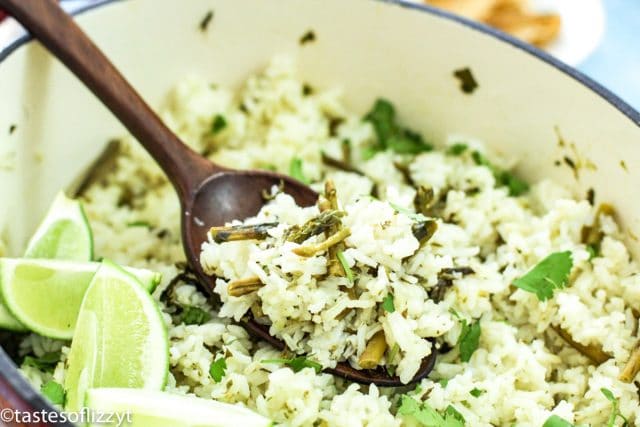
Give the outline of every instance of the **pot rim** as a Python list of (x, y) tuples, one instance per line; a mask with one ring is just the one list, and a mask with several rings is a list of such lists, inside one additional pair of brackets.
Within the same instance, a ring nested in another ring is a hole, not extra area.
[[(602, 85), (571, 66), (566, 64), (538, 48), (517, 39), (507, 34), (488, 26), (424, 4), (412, 3), (402, 0), (369, 0), (383, 3), (416, 11), (420, 13), (425, 13), (454, 22), (481, 33), (485, 34), (525, 52), (534, 57), (544, 62), (577, 81), (591, 91), (597, 94), (633, 122), (636, 126), (640, 127), (640, 113), (618, 96)], [(40, 411), (52, 412), (57, 410), (38, 392), (34, 389), (18, 371), (17, 367), (0, 345), (0, 378), (4, 378), (16, 394), (35, 410)], [(16, 50), (31, 41), (33, 37), (28, 33), (21, 36), (0, 51), (0, 64)], [(71, 13), (73, 17), (123, 0), (99, 0), (94, 3), (83, 6)], [(72, 427), (73, 425), (68, 422), (60, 425)]]

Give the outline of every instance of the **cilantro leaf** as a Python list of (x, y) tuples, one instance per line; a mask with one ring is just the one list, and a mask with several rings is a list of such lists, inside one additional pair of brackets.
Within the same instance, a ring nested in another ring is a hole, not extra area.
[(291, 159), (289, 170), (289, 175), (295, 179), (305, 184), (309, 184), (310, 182), (304, 174), (303, 169), (303, 161), (299, 158), (295, 157)]
[(609, 389), (605, 388), (601, 388), (601, 393), (611, 402), (612, 406), (611, 412), (610, 416), (608, 420), (607, 427), (614, 427), (616, 419), (619, 417), (623, 420), (622, 426), (625, 427), (629, 426), (629, 423), (626, 417), (622, 415), (619, 409), (619, 401)]
[(284, 358), (278, 359), (271, 359), (263, 360), (262, 363), (280, 364), (290, 367), (295, 373), (299, 372), (305, 368), (312, 368), (317, 372), (315, 373), (320, 373), (322, 369), (322, 365), (304, 356), (299, 356), (297, 357), (288, 359)]
[(463, 362), (468, 362), (473, 354), (477, 349), (479, 345), (479, 340), (481, 333), (481, 326), (479, 320), (470, 324), (467, 323), (466, 319), (462, 319), (462, 330), (458, 340), (459, 349), (460, 353), (460, 357)]
[(448, 405), (444, 412), (444, 416), (445, 420), (443, 425), (442, 423), (442, 427), (465, 427), (465, 420), (462, 414), (456, 410), (454, 406)]
[(386, 312), (391, 313), (395, 312), (394, 297), (392, 294), (387, 294), (387, 296), (383, 299), (382, 306), (382, 307)]
[(211, 319), (211, 314), (198, 307), (190, 306), (184, 306), (182, 311), (180, 315), (180, 321), (187, 325), (201, 325), (207, 322)]
[(478, 389), (479, 388), (474, 388), (468, 393), (471, 395), (476, 398), (485, 393), (486, 393), (486, 390)]
[(423, 152), (433, 150), (432, 146), (424, 141), (421, 135), (408, 129), (401, 128), (396, 122), (396, 113), (394, 107), (388, 100), (382, 99), (377, 99), (371, 110), (365, 115), (364, 120), (369, 122), (373, 125), (377, 138), (377, 144), (372, 147), (368, 147), (362, 157), (369, 158), (378, 152), (390, 149), (395, 152), (401, 154), (417, 154)]
[(500, 169), (495, 166), (481, 153), (473, 150), (472, 155), (474, 162), (478, 165), (487, 167), (493, 174), (497, 184), (508, 188), (510, 196), (520, 196), (529, 190), (529, 185), (525, 181), (521, 180), (511, 173)]
[(221, 115), (217, 113), (213, 120), (211, 126), (211, 133), (215, 135), (222, 131), (223, 130), (227, 127), (227, 122), (224, 116)]
[(465, 427), (465, 420), (461, 413), (456, 410), (452, 405), (449, 405), (441, 415), (426, 402), (421, 403), (409, 396), (403, 395), (401, 398), (401, 403), (398, 410), (398, 414), (405, 417), (410, 417), (422, 426), (429, 427)]
[(336, 253), (336, 257), (337, 257), (344, 271), (347, 278), (350, 283), (354, 283), (354, 274), (345, 257), (343, 251), (339, 250)]
[(426, 402), (420, 403), (411, 397), (404, 394), (401, 399), (401, 403), (397, 413), (403, 416), (411, 417), (421, 425), (426, 427), (437, 426), (441, 426), (445, 421), (443, 416), (442, 416)]
[(562, 289), (566, 287), (573, 264), (572, 256), (570, 251), (551, 253), (526, 274), (518, 279), (514, 280), (513, 285), (519, 288), (529, 292), (535, 293), (540, 301), (545, 301), (552, 297), (555, 289)]
[(560, 417), (556, 415), (551, 415), (545, 422), (542, 427), (575, 427), (573, 424)]
[(30, 366), (45, 372), (49, 372), (53, 371), (55, 367), (58, 363), (61, 356), (61, 352), (52, 352), (44, 354), (42, 357), (26, 356), (23, 360), (22, 365), (26, 366)]
[(66, 392), (61, 384), (51, 380), (41, 385), (41, 393), (52, 403), (56, 405), (63, 406), (66, 400)]
[(222, 379), (226, 374), (227, 365), (224, 357), (220, 357), (211, 363), (209, 371), (210, 375), (215, 382), (218, 383), (222, 381)]
[(452, 145), (447, 149), (446, 153), (453, 156), (459, 156), (465, 152), (468, 148), (468, 145), (463, 143), (456, 143)]

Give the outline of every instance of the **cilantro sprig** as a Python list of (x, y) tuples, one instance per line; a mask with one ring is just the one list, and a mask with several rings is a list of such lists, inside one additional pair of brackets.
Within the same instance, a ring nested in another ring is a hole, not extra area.
[(396, 114), (394, 106), (387, 100), (383, 99), (377, 99), (371, 110), (365, 115), (364, 120), (369, 122), (373, 125), (377, 138), (377, 144), (367, 148), (364, 154), (364, 158), (369, 158), (380, 152), (384, 151), (388, 149), (400, 154), (416, 154), (427, 151), (431, 151), (433, 147), (424, 141), (421, 135), (409, 129), (403, 128), (396, 122)]
[(612, 406), (610, 416), (607, 423), (607, 427), (614, 427), (616, 421), (618, 417), (623, 420), (622, 427), (628, 427), (630, 424), (626, 417), (620, 412), (619, 405), (619, 401), (609, 389), (605, 388), (601, 388), (601, 393), (611, 402)]
[(562, 289), (566, 287), (573, 264), (572, 256), (570, 251), (551, 253), (526, 274), (518, 279), (514, 280), (513, 285), (519, 288), (529, 292), (535, 293), (540, 301), (546, 301), (552, 297), (555, 289)]

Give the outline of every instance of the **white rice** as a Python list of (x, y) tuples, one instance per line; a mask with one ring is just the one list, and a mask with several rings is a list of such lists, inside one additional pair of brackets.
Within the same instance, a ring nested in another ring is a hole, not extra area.
[[(621, 412), (634, 425), (640, 421), (638, 386), (617, 379), (639, 337), (633, 309), (640, 311), (640, 268), (630, 257), (614, 219), (606, 217), (600, 256), (591, 260), (581, 237), (582, 227), (592, 224), (596, 210), (586, 201), (574, 200), (568, 191), (548, 181), (536, 183), (525, 197), (511, 198), (504, 187), (497, 187), (492, 173), (466, 155), (452, 156), (436, 151), (417, 155), (408, 168), (415, 183), (448, 192), (437, 234), (421, 249), (411, 233), (411, 219), (394, 211), (388, 202), (410, 209), (415, 192), (392, 165), (398, 156), (384, 152), (367, 161), (359, 157), (360, 149), (376, 140), (372, 126), (341, 106), (339, 91), (328, 91), (305, 96), (291, 60), (277, 57), (262, 74), (251, 78), (237, 94), (193, 77), (180, 82), (169, 98), (162, 118), (190, 145), (219, 162), (241, 168), (273, 167), (286, 174), (292, 156), (302, 159), (304, 172), (320, 191), (324, 180), (333, 179), (351, 231), (345, 255), (351, 265), (372, 267), (356, 282), (362, 292), (358, 300), (348, 300), (337, 284), (349, 285), (342, 279), (316, 280), (327, 269), (324, 253), (305, 259), (291, 254), (292, 243), (274, 246), (264, 242), (207, 243), (201, 259), (210, 271), (220, 275), (216, 288), (224, 304), (220, 309), (211, 307), (192, 285), (182, 284), (174, 292), (183, 304), (204, 308), (214, 316), (205, 325), (176, 324), (170, 307), (163, 305), (169, 329), (171, 370), (170, 390), (248, 406), (280, 423), (295, 426), (410, 426), (412, 421), (396, 414), (399, 396), (408, 390), (359, 386), (309, 368), (298, 371), (261, 361), (282, 356), (266, 344), (253, 342), (241, 327), (233, 325), (257, 300), (273, 323), (272, 332), (284, 339), (292, 351), (310, 354), (324, 366), (333, 366), (338, 359), (356, 363), (369, 337), (383, 328), (388, 342), (401, 348), (397, 372), (405, 382), (412, 378), (422, 357), (433, 351), (427, 337), (454, 348), (440, 356), (433, 372), (408, 393), (441, 412), (451, 404), (465, 418), (467, 426), (540, 426), (553, 413), (579, 425), (605, 426), (612, 408), (600, 389), (607, 388), (619, 399)], [(85, 205), (94, 231), (97, 254), (130, 266), (151, 268), (164, 274), (164, 282), (155, 294), (158, 298), (178, 271), (174, 263), (184, 261), (179, 232), (179, 207), (176, 196), (159, 169), (131, 138), (125, 138), (116, 171), (85, 194)], [(541, 303), (534, 295), (510, 285), (551, 252), (571, 250), (574, 264), (570, 287), (555, 292), (553, 299)], [(298, 208), (287, 195), (279, 195), (252, 222), (276, 218), (283, 225), (273, 230), (274, 240), (288, 225), (300, 224), (317, 213), (317, 208)], [(482, 330), (479, 347), (468, 363), (461, 362), (456, 344), (462, 325), (450, 308), (467, 321), (480, 319)], [(355, 163), (367, 177), (325, 168), (320, 157), (321, 150), (339, 158), (342, 139), (351, 140)], [(457, 277), (442, 302), (434, 303), (426, 292), (436, 284), (441, 269), (469, 265), (476, 274)], [(565, 329), (578, 343), (600, 345), (612, 358), (596, 367), (549, 328), (553, 325)], [(227, 281), (258, 274), (266, 285), (256, 294), (237, 298), (226, 295)], [(209, 364), (222, 354), (229, 368), (219, 384), (209, 376)], [(24, 351), (42, 355), (52, 343), (33, 336), (23, 343)], [(22, 369), (37, 387), (49, 375), (60, 380), (64, 373), (62, 362), (54, 374), (42, 374), (27, 367)], [(379, 315), (378, 305), (389, 292), (394, 294), (395, 312)], [(211, 120), (217, 114), (225, 116), (228, 126), (217, 135), (210, 134)], [(344, 119), (335, 136), (329, 133), (329, 122), (336, 117)], [(356, 310), (342, 321), (335, 318), (347, 306)], [(151, 223), (151, 228), (127, 225), (142, 220)], [(380, 201), (368, 198), (375, 183)], [(483, 392), (477, 398), (469, 393), (475, 388)], [(285, 280), (293, 272), (298, 280)]]

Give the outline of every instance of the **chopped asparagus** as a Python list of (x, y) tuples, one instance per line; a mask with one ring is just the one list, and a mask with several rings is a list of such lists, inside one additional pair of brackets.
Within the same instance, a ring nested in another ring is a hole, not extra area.
[(274, 222), (272, 223), (266, 223), (251, 225), (225, 226), (217, 227), (212, 227), (210, 230), (210, 237), (217, 243), (245, 240), (262, 240), (268, 237), (268, 230), (278, 225), (278, 223)]
[(551, 325), (552, 329), (566, 342), (572, 347), (596, 364), (599, 365), (610, 359), (610, 355), (604, 352), (600, 346), (595, 344), (584, 345), (573, 340), (572, 336), (566, 331), (560, 327)]
[(234, 297), (238, 297), (246, 295), (256, 291), (265, 285), (261, 281), (259, 277), (255, 276), (250, 277), (233, 281), (228, 284), (228, 294)]
[(334, 234), (321, 243), (302, 246), (293, 249), (294, 253), (300, 256), (306, 257), (310, 257), (320, 252), (324, 252), (333, 246), (342, 241), (351, 235), (351, 232), (349, 228), (343, 228), (338, 232)]
[(380, 362), (387, 349), (387, 345), (384, 331), (378, 331), (369, 341), (365, 349), (361, 355), (358, 362), (361, 367), (365, 369), (374, 369)]
[(619, 380), (630, 384), (640, 371), (640, 342), (638, 342), (629, 359), (625, 365), (619, 377)]

